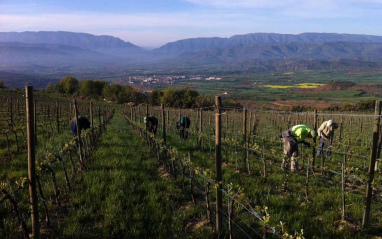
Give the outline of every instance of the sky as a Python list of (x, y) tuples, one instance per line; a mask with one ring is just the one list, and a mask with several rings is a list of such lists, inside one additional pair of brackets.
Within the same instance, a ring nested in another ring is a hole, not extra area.
[(343, 33), (355, 34), (382, 35), (382, 0), (15, 0), (0, 0), (0, 32), (43, 31), (63, 31), (82, 32), (97, 35), (112, 35), (142, 47), (153, 48), (181, 39), (201, 37), (226, 37), (257, 32), (270, 33), (297, 34), (307, 32)]

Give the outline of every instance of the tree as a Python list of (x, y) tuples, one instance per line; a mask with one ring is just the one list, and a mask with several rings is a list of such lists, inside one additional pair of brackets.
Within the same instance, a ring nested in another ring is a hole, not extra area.
[(56, 84), (55, 89), (58, 93), (62, 93), (64, 94), (71, 95), (75, 93), (77, 91), (78, 87), (78, 81), (75, 77), (71, 76), (65, 76), (61, 81)]
[(163, 96), (163, 92), (162, 91), (154, 90), (151, 92), (149, 92), (148, 97), (148, 104), (153, 105), (160, 105), (161, 100), (161, 96)]
[(5, 87), (5, 85), (3, 81), (0, 81), (0, 89), (6, 88)]
[(192, 108), (197, 106), (196, 100), (199, 95), (200, 94), (196, 91), (191, 89), (176, 89), (172, 87), (168, 88), (163, 91), (162, 103), (164, 103), (167, 107), (182, 108)]
[(199, 95), (196, 100), (196, 103), (197, 107), (201, 107), (199, 108), (213, 106), (214, 104), (214, 100), (212, 96), (210, 95)]
[(79, 94), (84, 97), (96, 99), (102, 96), (104, 87), (107, 83), (105, 81), (97, 80), (98, 81), (90, 80), (84, 80), (79, 83)]
[(49, 82), (51, 83), (47, 83), (49, 84), (45, 87), (45, 91), (51, 93), (53, 93), (55, 91), (55, 87), (53, 83)]

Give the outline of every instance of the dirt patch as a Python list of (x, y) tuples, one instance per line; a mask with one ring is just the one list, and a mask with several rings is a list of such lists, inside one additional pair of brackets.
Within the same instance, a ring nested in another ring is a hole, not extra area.
[(199, 222), (194, 225), (194, 230), (195, 230), (204, 226), (208, 224), (208, 220), (204, 219), (206, 220), (203, 220)]
[(165, 170), (163, 167), (159, 167), (161, 168), (158, 168), (158, 176), (162, 178), (169, 178), (170, 176), (170, 174), (166, 171)]
[(186, 205), (182, 205), (179, 209), (179, 211), (187, 211), (192, 207), (188, 204), (184, 204)]
[(328, 102), (329, 101), (310, 100), (289, 100), (285, 101), (276, 101), (272, 102), (273, 107), (271, 108), (274, 109), (280, 109), (280, 107), (290, 108), (294, 106), (302, 106), (309, 107), (313, 106), (318, 109), (323, 108), (330, 106), (338, 106), (342, 105), (342, 102), (338, 101), (334, 101)]

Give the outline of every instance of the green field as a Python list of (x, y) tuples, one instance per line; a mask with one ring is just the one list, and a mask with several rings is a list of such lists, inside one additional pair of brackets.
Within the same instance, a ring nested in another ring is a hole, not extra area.
[(179, 87), (189, 87), (198, 91), (202, 94), (222, 94), (227, 91), (228, 96), (234, 100), (249, 101), (255, 102), (259, 104), (268, 103), (271, 101), (296, 100), (311, 100), (340, 101), (356, 101), (381, 98), (381, 93), (373, 91), (369, 93), (367, 92), (363, 94), (361, 90), (338, 90), (326, 92), (316, 92), (312, 89), (306, 89), (292, 88), (282, 89), (263, 87), (266, 85), (271, 85), (292, 86), (303, 83), (314, 83), (327, 84), (334, 81), (343, 81), (366, 84), (382, 84), (382, 73), (378, 71), (368, 72), (361, 72), (357, 73), (345, 71), (301, 71), (299, 72), (277, 73), (266, 73), (254, 75), (220, 76), (223, 80), (215, 81), (200, 80), (198, 81), (192, 80), (180, 81), (174, 86)]

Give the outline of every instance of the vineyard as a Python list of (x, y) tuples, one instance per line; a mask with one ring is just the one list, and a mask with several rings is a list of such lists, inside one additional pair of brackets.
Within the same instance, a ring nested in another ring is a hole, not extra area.
[[(369, 161), (373, 146), (373, 127), (379, 127), (380, 110), (376, 115), (323, 113), (305, 112), (306, 113), (266, 111), (251, 109), (238, 109), (222, 107), (213, 107), (192, 110), (155, 108), (148, 107), (124, 108), (124, 114), (126, 119), (148, 143), (158, 159), (175, 178), (182, 177), (184, 181), (182, 186), (188, 193), (191, 201), (205, 212), (204, 218), (207, 225), (211, 225), (219, 233), (237, 238), (283, 237), (332, 238), (344, 238), (365, 235), (381, 235), (382, 226), (381, 221), (382, 205), (381, 175), (377, 159), (375, 179), (370, 180)], [(297, 173), (282, 169), (283, 149), (280, 133), (294, 125), (305, 124), (316, 128), (329, 118), (337, 122), (339, 126), (335, 133), (330, 153), (317, 156), (317, 142), (312, 143), (312, 147), (301, 146), (299, 159), (300, 167)], [(188, 139), (182, 139), (174, 123), (182, 116), (187, 116), (192, 120)], [(159, 119), (159, 130), (156, 136), (147, 132), (143, 123), (145, 115), (152, 115)], [(365, 196), (369, 186), (371, 190), (371, 206), (370, 216), (365, 220)], [(374, 135), (379, 139), (375, 154), (380, 158), (381, 150), (381, 134)], [(222, 162), (222, 169), (214, 164), (218, 157)], [(216, 108), (221, 112), (216, 116)], [(218, 134), (221, 140), (218, 144)], [(218, 173), (221, 169), (220, 179)]]
[[(315, 112), (290, 112), (224, 107), (224, 102), (217, 100), (215, 106), (197, 109), (170, 109), (144, 105), (113, 108), (108, 105), (82, 101), (78, 102), (63, 98), (55, 99), (35, 92), (35, 100), (31, 100), (30, 94), (26, 90), (25, 97), (21, 94), (9, 94), (0, 99), (1, 148), (0, 153), (0, 238), (23, 238), (38, 237), (47, 238), (51, 235), (58, 235), (57, 228), (63, 225), (72, 203), (67, 197), (79, 185), (88, 183), (80, 176), (88, 174), (91, 166), (96, 160), (98, 146), (112, 118), (123, 118), (125, 126), (131, 130), (130, 134), (143, 139), (147, 146), (142, 148), (153, 156), (161, 166), (161, 176), (173, 181), (189, 203), (187, 207), (182, 207), (182, 211), (193, 211), (181, 227), (184, 236), (216, 238), (216, 236), (235, 238), (352, 238), (380, 236), (382, 232), (382, 176), (379, 164), (382, 138), (380, 121), (381, 115), (378, 103), (375, 115), (350, 113), (346, 114)], [(300, 145), (299, 170), (295, 172), (282, 168), (283, 148), (281, 133), (294, 125), (305, 124), (316, 129), (325, 121), (330, 119), (338, 123), (329, 153), (325, 152), (317, 156), (319, 138), (310, 139), (311, 147)], [(69, 120), (80, 115), (88, 117), (92, 127), (81, 133), (79, 137), (73, 137), (68, 128)], [(143, 119), (148, 116), (155, 116), (159, 121), (157, 135), (148, 132)], [(191, 119), (191, 127), (183, 132), (176, 128), (176, 123), (183, 115)], [(35, 178), (31, 178), (29, 161), (31, 144), (35, 149)], [(124, 130), (108, 137), (117, 141)], [(172, 231), (168, 228), (160, 238), (171, 236)], [(27, 193), (35, 181), (35, 195)], [(112, 237), (128, 237), (129, 234), (108, 235)], [(116, 146), (108, 142), (110, 153)], [(132, 158), (120, 158), (119, 161), (128, 161)], [(178, 195), (169, 194), (169, 198), (177, 198)], [(85, 236), (71, 235), (71, 237), (81, 238)], [(118, 188), (127, 195), (125, 188)], [(376, 158), (375, 167), (371, 162)], [(83, 223), (91, 224), (91, 220)], [(81, 226), (75, 230), (81, 231)]]
[[(38, 208), (42, 216), (41, 230), (51, 234), (53, 220), (57, 224), (57, 218), (64, 217), (58, 213), (63, 213), (66, 202), (60, 199), (71, 191), (71, 183), (76, 179), (76, 174), (84, 170), (90, 162), (98, 140), (106, 129), (107, 124), (114, 114), (114, 110), (109, 107), (86, 104), (78, 104), (67, 99), (61, 99), (51, 103), (52, 99), (39, 95), (33, 101), (33, 94), (30, 89), (29, 98), (18, 94), (12, 93), (1, 99), (0, 116), (1, 131), (0, 142), (1, 147), (0, 156), (0, 184), (2, 195), (0, 201), (0, 238), (28, 238), (32, 235), (38, 237), (40, 229), (33, 220), (38, 220)], [(68, 122), (76, 116), (79, 111), (91, 119), (91, 128), (82, 133), (80, 137), (73, 138), (68, 129)], [(35, 177), (31, 179), (31, 168), (28, 162), (31, 152), (36, 158), (33, 169)], [(28, 187), (33, 184), (33, 180), (35, 184), (35, 195), (28, 195)], [(40, 205), (32, 209), (30, 207), (34, 202)], [(28, 97), (28, 89), (25, 93)]]

